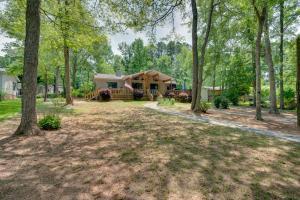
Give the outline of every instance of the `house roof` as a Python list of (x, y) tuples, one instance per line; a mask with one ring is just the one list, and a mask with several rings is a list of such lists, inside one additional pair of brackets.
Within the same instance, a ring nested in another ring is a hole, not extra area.
[(122, 77), (124, 76), (117, 76), (113, 74), (96, 74), (94, 77), (94, 79), (99, 79), (114, 80), (122, 80)]
[(152, 76), (159, 75), (159, 80), (164, 81), (169, 81), (174, 79), (172, 77), (155, 70), (147, 70), (149, 71), (145, 71), (129, 75), (121, 76), (117, 76), (113, 74), (96, 74), (94, 77), (94, 79), (114, 80), (125, 80), (130, 78), (134, 78), (143, 74), (146, 74)]
[(173, 79), (172, 77), (167, 75), (155, 70), (147, 70), (149, 71), (140, 72), (135, 74), (124, 76), (123, 79), (125, 80), (129, 78), (134, 78), (143, 74), (146, 74), (152, 76), (158, 75), (159, 79), (160, 80), (165, 81), (169, 81)]

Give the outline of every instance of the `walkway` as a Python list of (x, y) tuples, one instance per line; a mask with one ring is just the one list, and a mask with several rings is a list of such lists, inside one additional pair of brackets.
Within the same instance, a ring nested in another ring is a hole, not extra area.
[(147, 108), (158, 111), (159, 112), (177, 116), (184, 117), (184, 118), (210, 124), (217, 125), (234, 128), (237, 128), (244, 131), (248, 131), (253, 132), (257, 134), (273, 137), (275, 137), (281, 139), (300, 143), (300, 135), (296, 135), (288, 134), (281, 132), (282, 131), (267, 130), (256, 128), (251, 127), (245, 124), (243, 124), (226, 120), (214, 119), (212, 117), (202, 116), (204, 115), (200, 116), (194, 114), (190, 114), (184, 113), (180, 111), (169, 110), (161, 107), (157, 105), (157, 102), (153, 102), (143, 105)]

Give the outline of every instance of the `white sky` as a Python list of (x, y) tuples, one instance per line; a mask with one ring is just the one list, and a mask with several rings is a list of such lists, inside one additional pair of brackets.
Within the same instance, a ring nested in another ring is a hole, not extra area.
[[(134, 31), (130, 29), (123, 33), (121, 33), (109, 35), (110, 41), (112, 48), (113, 52), (116, 54), (120, 54), (120, 52), (118, 49), (118, 44), (122, 42), (131, 43), (137, 38), (139, 38), (143, 39), (145, 44), (149, 43), (148, 42), (148, 38), (146, 34), (146, 32), (134, 32)], [(182, 20), (181, 20), (180, 16), (175, 15), (174, 23), (175, 31), (176, 35), (180, 37), (181, 40), (190, 44), (191, 44), (191, 34), (187, 25), (183, 24)], [(173, 27), (172, 23), (168, 23), (161, 27), (158, 27), (156, 31), (156, 37), (157, 41), (168, 36), (169, 36), (173, 29)], [(2, 33), (0, 31), (0, 55), (4, 55), (2, 51), (6, 43), (12, 42), (13, 40), (7, 37)]]

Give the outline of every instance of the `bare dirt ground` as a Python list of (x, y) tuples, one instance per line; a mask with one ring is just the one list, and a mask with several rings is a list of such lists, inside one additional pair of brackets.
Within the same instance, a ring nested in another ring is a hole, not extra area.
[(26, 137), (10, 137), (19, 124), (19, 119), (8, 120), (0, 123), (0, 199), (105, 199), (109, 200), (116, 199), (198, 199), (300, 199), (300, 144), (285, 142), (270, 138), (247, 133), (234, 129), (198, 123), (177, 117), (157, 113), (143, 107), (143, 102), (125, 102), (116, 101), (108, 103), (86, 102), (75, 102), (75, 114), (64, 114), (62, 130), (46, 132), (44, 136)]
[[(292, 112), (283, 112), (279, 114), (269, 114), (267, 109), (263, 109), (262, 113), (263, 121), (257, 121), (255, 118), (255, 109), (251, 107), (232, 107), (229, 109), (217, 109), (213, 108), (209, 109), (208, 113), (203, 115), (212, 119), (221, 120), (225, 120), (235, 122), (246, 125), (251, 128), (261, 129), (264, 130), (279, 131), (283, 133), (290, 134), (300, 135), (300, 130), (296, 124), (296, 114)], [(175, 107), (169, 109), (178, 109), (183, 112), (187, 113), (191, 113), (189, 104), (179, 104)]]

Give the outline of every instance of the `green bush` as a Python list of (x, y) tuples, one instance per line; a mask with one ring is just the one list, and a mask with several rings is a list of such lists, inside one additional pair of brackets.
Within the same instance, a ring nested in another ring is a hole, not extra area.
[(215, 107), (219, 109), (220, 108), (224, 109), (228, 109), (229, 107), (229, 101), (226, 97), (222, 96), (218, 96), (214, 98), (214, 103)]
[(60, 95), (59, 94), (51, 93), (52, 94), (48, 94), (48, 98), (58, 98)]
[(38, 123), (40, 128), (46, 130), (56, 130), (60, 128), (61, 126), (61, 121), (60, 117), (56, 115), (50, 114), (45, 116), (41, 119), (40, 119)]
[(228, 109), (229, 107), (229, 100), (227, 98), (223, 97), (221, 103), (221, 108), (224, 109)]
[(173, 98), (158, 98), (158, 105), (169, 106), (176, 104), (175, 103), (175, 99)]
[(73, 89), (72, 92), (72, 96), (75, 97), (81, 98), (85, 96), (83, 95), (85, 95), (83, 91), (79, 89)]
[(5, 92), (0, 90), (0, 101), (4, 100), (6, 94), (5, 93)]
[(220, 108), (221, 103), (222, 99), (222, 97), (220, 96), (218, 96), (214, 98), (214, 104), (216, 108)]
[(201, 101), (200, 104), (200, 111), (203, 113), (207, 113), (207, 112), (210, 107), (209, 103), (204, 101)]

